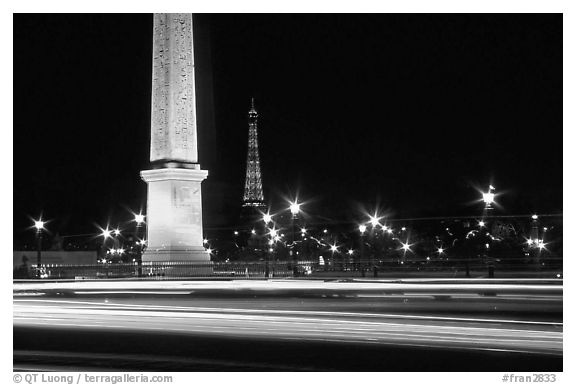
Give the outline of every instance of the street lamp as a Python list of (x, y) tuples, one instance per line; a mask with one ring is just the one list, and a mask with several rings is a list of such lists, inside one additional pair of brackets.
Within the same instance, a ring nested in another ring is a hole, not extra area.
[(401, 241), (402, 246), (401, 247), (403, 250), (405, 255), (407, 251), (411, 251), (410, 247), (411, 245), (407, 243), (402, 243)]
[[(360, 234), (360, 257), (361, 271), (363, 278), (365, 275), (365, 270), (363, 265), (364, 253), (364, 237), (367, 229), (367, 225), (362, 224), (358, 227)], [(358, 266), (356, 266), (357, 270)]]
[[(137, 242), (137, 262), (138, 266), (137, 273), (138, 277), (142, 277), (142, 247), (144, 243), (142, 242)], [(140, 239), (139, 238), (140, 229), (144, 223), (145, 217), (143, 214), (139, 213), (134, 215), (134, 219), (136, 223), (136, 239)]]
[[(337, 262), (334, 257), (334, 254), (337, 253), (338, 253), (338, 246), (336, 244), (332, 244), (331, 246), (330, 244), (330, 250), (332, 254), (332, 262), (336, 268), (337, 266)], [(343, 266), (341, 266), (342, 271), (343, 270)]]
[(289, 208), (291, 213), (292, 213), (293, 217), (297, 216), (300, 210), (300, 204), (295, 201), (296, 202), (291, 203)]
[(136, 221), (137, 225), (141, 225), (144, 222), (145, 216), (140, 213), (141, 214), (135, 214), (135, 218), (134, 220)]
[(266, 225), (272, 221), (272, 215), (271, 215), (268, 213), (265, 214), (264, 213), (262, 219)]
[(297, 273), (297, 261), (295, 243), (295, 220), (300, 210), (300, 204), (295, 201), (291, 202), (289, 208), (292, 215), (291, 217), (292, 235), (292, 248), (291, 252), (294, 266), (293, 267), (293, 272), (295, 276)]
[(101, 253), (102, 257), (103, 260), (106, 256), (106, 240), (111, 237), (112, 233), (108, 228), (104, 229), (103, 228), (101, 235), (103, 238), (102, 249)]
[(34, 220), (34, 226), (36, 229), (37, 251), (37, 277), (41, 279), (41, 251), (42, 235), (42, 231), (44, 228), (44, 224), (45, 222), (40, 219), (38, 220)]
[(482, 198), (485, 204), (485, 210), (489, 210), (492, 209), (492, 204), (496, 203), (495, 202), (495, 195), (493, 191), (496, 189), (491, 185), (490, 184), (488, 192), (482, 193)]
[[(479, 224), (482, 229), (482, 233), (486, 235), (488, 230), (485, 226), (486, 225), (485, 220), (488, 214), (488, 211), (492, 209), (492, 206), (495, 202), (495, 196), (494, 192), (495, 188), (490, 184), (488, 191), (482, 194), (482, 198), (484, 203), (485, 203), (483, 211), (483, 217)], [(487, 243), (483, 253), (488, 263), (488, 277), (493, 279), (494, 275), (494, 262), (492, 256), (491, 257), (490, 245)], [(467, 277), (471, 276), (470, 275), (469, 270), (469, 266), (467, 266)]]

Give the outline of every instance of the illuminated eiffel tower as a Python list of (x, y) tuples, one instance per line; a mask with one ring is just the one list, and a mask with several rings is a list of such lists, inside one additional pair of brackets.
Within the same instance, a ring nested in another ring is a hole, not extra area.
[(248, 148), (246, 174), (243, 201), (242, 207), (243, 217), (248, 218), (253, 218), (259, 215), (259, 211), (265, 211), (266, 207), (264, 200), (259, 154), (258, 143), (257, 120), (258, 114), (254, 106), (254, 98), (251, 99), (251, 107), (248, 116), (249, 127)]

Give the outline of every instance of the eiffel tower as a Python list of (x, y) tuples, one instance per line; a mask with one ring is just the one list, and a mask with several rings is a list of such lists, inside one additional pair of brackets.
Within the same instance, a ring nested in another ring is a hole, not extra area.
[(258, 142), (257, 121), (258, 115), (254, 105), (254, 97), (251, 100), (251, 107), (248, 114), (249, 130), (246, 175), (243, 200), (242, 209), (242, 218), (254, 220), (259, 218), (261, 212), (266, 210), (266, 205), (264, 199), (260, 166)]

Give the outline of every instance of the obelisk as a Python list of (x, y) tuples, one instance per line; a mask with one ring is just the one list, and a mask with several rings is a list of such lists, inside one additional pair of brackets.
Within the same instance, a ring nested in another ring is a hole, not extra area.
[(141, 172), (141, 177), (148, 185), (147, 210), (147, 248), (142, 258), (143, 262), (184, 261), (193, 262), (209, 261), (210, 257), (203, 246), (201, 183), (208, 175), (208, 171), (201, 169), (198, 161), (193, 39), (192, 14), (154, 14), (153, 46), (152, 96), (150, 169)]

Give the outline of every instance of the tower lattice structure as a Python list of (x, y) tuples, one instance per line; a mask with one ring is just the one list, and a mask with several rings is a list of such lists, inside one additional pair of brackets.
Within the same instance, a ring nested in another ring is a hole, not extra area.
[(259, 154), (257, 122), (258, 114), (254, 105), (254, 98), (251, 99), (251, 107), (248, 114), (249, 122), (249, 127), (248, 148), (246, 174), (243, 202), (243, 208), (262, 208), (266, 207), (264, 200)]

